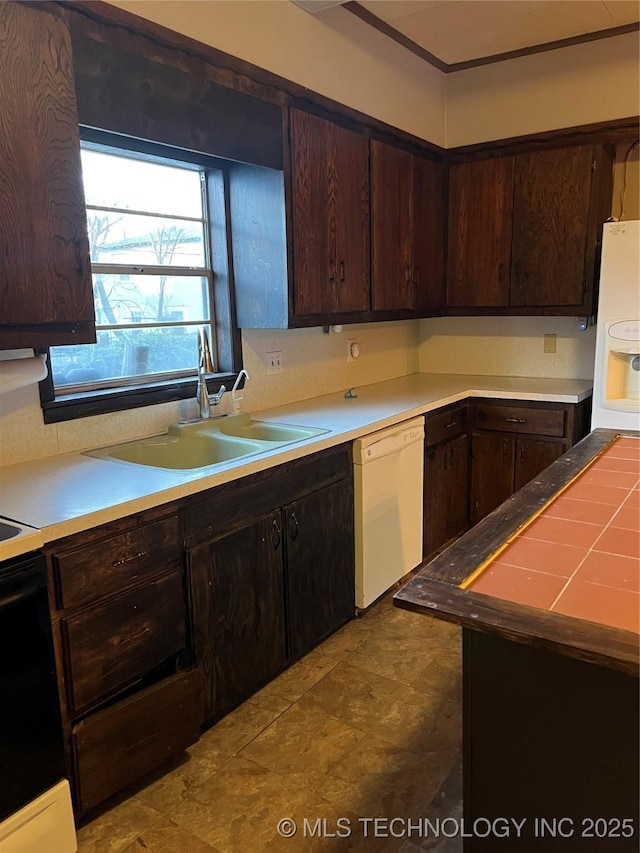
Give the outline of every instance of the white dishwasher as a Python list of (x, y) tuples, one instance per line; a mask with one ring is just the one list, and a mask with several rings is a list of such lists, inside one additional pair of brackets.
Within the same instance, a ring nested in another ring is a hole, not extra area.
[(410, 420), (355, 441), (353, 450), (354, 468), (355, 522), (356, 608), (366, 608), (403, 576), (422, 562), (423, 539), (424, 417)]

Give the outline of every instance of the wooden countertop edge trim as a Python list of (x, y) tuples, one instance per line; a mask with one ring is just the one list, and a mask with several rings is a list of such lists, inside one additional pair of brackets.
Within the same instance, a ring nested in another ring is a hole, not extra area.
[(459, 624), (463, 627), (484, 633), (496, 634), (508, 640), (541, 647), (578, 659), (617, 670), (636, 677), (640, 676), (640, 638), (632, 632), (594, 623), (477, 593), (437, 580), (415, 578), (394, 596), (394, 604), (401, 608), (424, 614), (431, 613), (434, 617)]

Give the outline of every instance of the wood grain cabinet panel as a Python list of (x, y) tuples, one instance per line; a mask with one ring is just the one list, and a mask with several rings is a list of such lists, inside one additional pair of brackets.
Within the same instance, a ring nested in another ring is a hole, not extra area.
[(290, 658), (296, 659), (320, 643), (319, 642), (353, 617), (355, 608), (354, 540), (353, 517), (353, 488), (350, 479), (317, 492), (284, 508), (283, 515), (286, 532), (287, 554), (287, 610)]
[(172, 656), (186, 648), (186, 618), (182, 570), (158, 579), (152, 582), (61, 620), (62, 636), (70, 677), (67, 685), (74, 714), (94, 706), (101, 700), (130, 685)]
[(286, 660), (284, 612), (284, 582), (282, 522), (279, 511), (190, 551), (190, 563), (196, 655), (201, 674), (203, 699), (203, 721), (208, 722), (246, 697), (259, 685), (282, 669)]
[(287, 463), (213, 489), (206, 502), (199, 496), (185, 511), (196, 662), (202, 678), (203, 722), (210, 723), (253, 693), (256, 689), (355, 615), (353, 509), (353, 485), (350, 447), (344, 445)]
[(447, 307), (505, 307), (509, 305), (514, 161), (513, 157), (497, 157), (492, 159), (481, 160), (451, 165), (449, 172), (448, 247), (447, 266)]
[(80, 150), (70, 35), (65, 22), (53, 14), (19, 3), (7, 2), (0, 5), (0, 207), (0, 348), (95, 342), (94, 305), (80, 159)]
[(200, 684), (197, 672), (193, 670), (176, 675), (78, 723), (73, 729), (71, 735), (72, 749), (76, 771), (76, 797), (79, 813), (86, 813), (108, 797), (163, 763), (198, 740), (200, 723)]
[(515, 161), (511, 281), (509, 302), (513, 306), (580, 306), (584, 303), (589, 255), (590, 205), (592, 198), (592, 177), (595, 164), (592, 146), (575, 147), (538, 151), (517, 155)]
[(430, 556), (468, 528), (469, 520), (469, 440), (467, 434), (462, 434), (439, 445), (428, 447), (425, 454), (424, 499), (424, 557)]
[(372, 169), (372, 307), (374, 312), (411, 312), (416, 316), (440, 313), (443, 304), (445, 183), (443, 166), (378, 140), (371, 140)]
[(471, 521), (474, 525), (541, 472), (584, 436), (589, 428), (590, 399), (574, 404), (532, 402), (527, 405), (483, 399), (472, 402), (471, 471)]
[(293, 311), (296, 316), (325, 316), (363, 312), (369, 310), (369, 190), (367, 141), (364, 136), (316, 115), (291, 108), (290, 114), (292, 191), (293, 288)]
[(472, 437), (471, 486), (471, 523), (475, 524), (491, 512), (514, 493), (514, 461), (515, 439), (510, 436), (474, 433)]
[(182, 563), (182, 552), (177, 515), (132, 529), (84, 547), (54, 554), (53, 562), (59, 606), (64, 608), (74, 606), (120, 592), (128, 586), (174, 566), (179, 567)]

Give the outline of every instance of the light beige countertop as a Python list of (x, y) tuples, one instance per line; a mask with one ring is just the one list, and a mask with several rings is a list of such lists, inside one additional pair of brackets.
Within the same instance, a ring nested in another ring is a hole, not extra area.
[(578, 403), (591, 395), (592, 383), (586, 380), (527, 378), (416, 373), (412, 375), (354, 388), (355, 399), (345, 399), (344, 391), (250, 414), (253, 419), (322, 428), (329, 431), (322, 435), (269, 451), (203, 468), (184, 471), (160, 469), (93, 457), (81, 452), (69, 453), (0, 468), (0, 515), (25, 523), (41, 530), (44, 543), (165, 503), (365, 435), (468, 397), (484, 397), (530, 401)]

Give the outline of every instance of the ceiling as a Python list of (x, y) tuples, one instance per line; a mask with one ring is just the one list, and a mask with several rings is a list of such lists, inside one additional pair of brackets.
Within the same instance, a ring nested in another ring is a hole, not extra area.
[(292, 0), (298, 5), (315, 14), (320, 14), (330, 6), (340, 5), (443, 71), (452, 71), (506, 59), (514, 52), (518, 55), (537, 52), (636, 30), (640, 19), (640, 3), (636, 0), (356, 0)]

